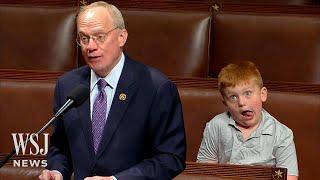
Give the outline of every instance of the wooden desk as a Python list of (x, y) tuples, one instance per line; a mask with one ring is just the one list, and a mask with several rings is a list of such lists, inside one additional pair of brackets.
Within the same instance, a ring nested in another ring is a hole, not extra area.
[(203, 163), (187, 162), (187, 166), (184, 172), (175, 178), (174, 180), (217, 180), (238, 179), (242, 179), (242, 180), (246, 179), (269, 180), (287, 180), (287, 168), (280, 168), (265, 166), (259, 166), (241, 165), (219, 164), (211, 164)]

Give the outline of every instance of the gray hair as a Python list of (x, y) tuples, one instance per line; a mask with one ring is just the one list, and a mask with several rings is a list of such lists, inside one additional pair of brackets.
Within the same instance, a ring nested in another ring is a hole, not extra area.
[(97, 7), (103, 7), (107, 10), (111, 17), (113, 21), (113, 24), (120, 29), (125, 29), (125, 26), (123, 18), (121, 13), (119, 9), (113, 5), (103, 1), (98, 1), (93, 3), (92, 3), (88, 5), (82, 6), (81, 6), (77, 16), (77, 23), (78, 21), (79, 15), (80, 15), (86, 11), (86, 10), (91, 9)]

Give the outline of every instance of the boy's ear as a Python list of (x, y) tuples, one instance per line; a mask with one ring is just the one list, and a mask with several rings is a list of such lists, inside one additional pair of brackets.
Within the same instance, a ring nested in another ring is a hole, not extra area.
[(264, 102), (267, 100), (267, 88), (266, 87), (262, 87), (261, 90), (261, 101)]

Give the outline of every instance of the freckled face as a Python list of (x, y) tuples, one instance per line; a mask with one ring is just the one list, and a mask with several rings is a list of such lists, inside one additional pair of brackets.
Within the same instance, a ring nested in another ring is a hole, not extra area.
[(234, 87), (228, 87), (224, 90), (224, 94), (223, 101), (227, 108), (230, 113), (239, 126), (246, 128), (254, 127), (256, 125), (261, 121), (262, 115), (262, 103), (266, 101), (267, 97), (267, 89), (264, 87), (260, 88), (253, 79), (247, 82), (249, 83), (243, 83), (239, 84)]

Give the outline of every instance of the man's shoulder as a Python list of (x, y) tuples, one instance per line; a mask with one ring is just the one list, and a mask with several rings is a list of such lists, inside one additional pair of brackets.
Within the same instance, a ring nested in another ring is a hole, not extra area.
[(172, 83), (167, 76), (158, 69), (145, 64), (139, 62), (130, 58), (131, 57), (126, 56), (126, 61), (131, 68), (133, 68), (136, 72), (136, 74), (135, 74), (139, 80), (150, 81), (156, 86), (160, 86), (166, 83)]
[(90, 68), (86, 65), (81, 67), (80, 67), (72, 70), (65, 73), (60, 77), (59, 78), (60, 81), (66, 81), (66, 80), (68, 81), (81, 78), (89, 77), (90, 75)]

